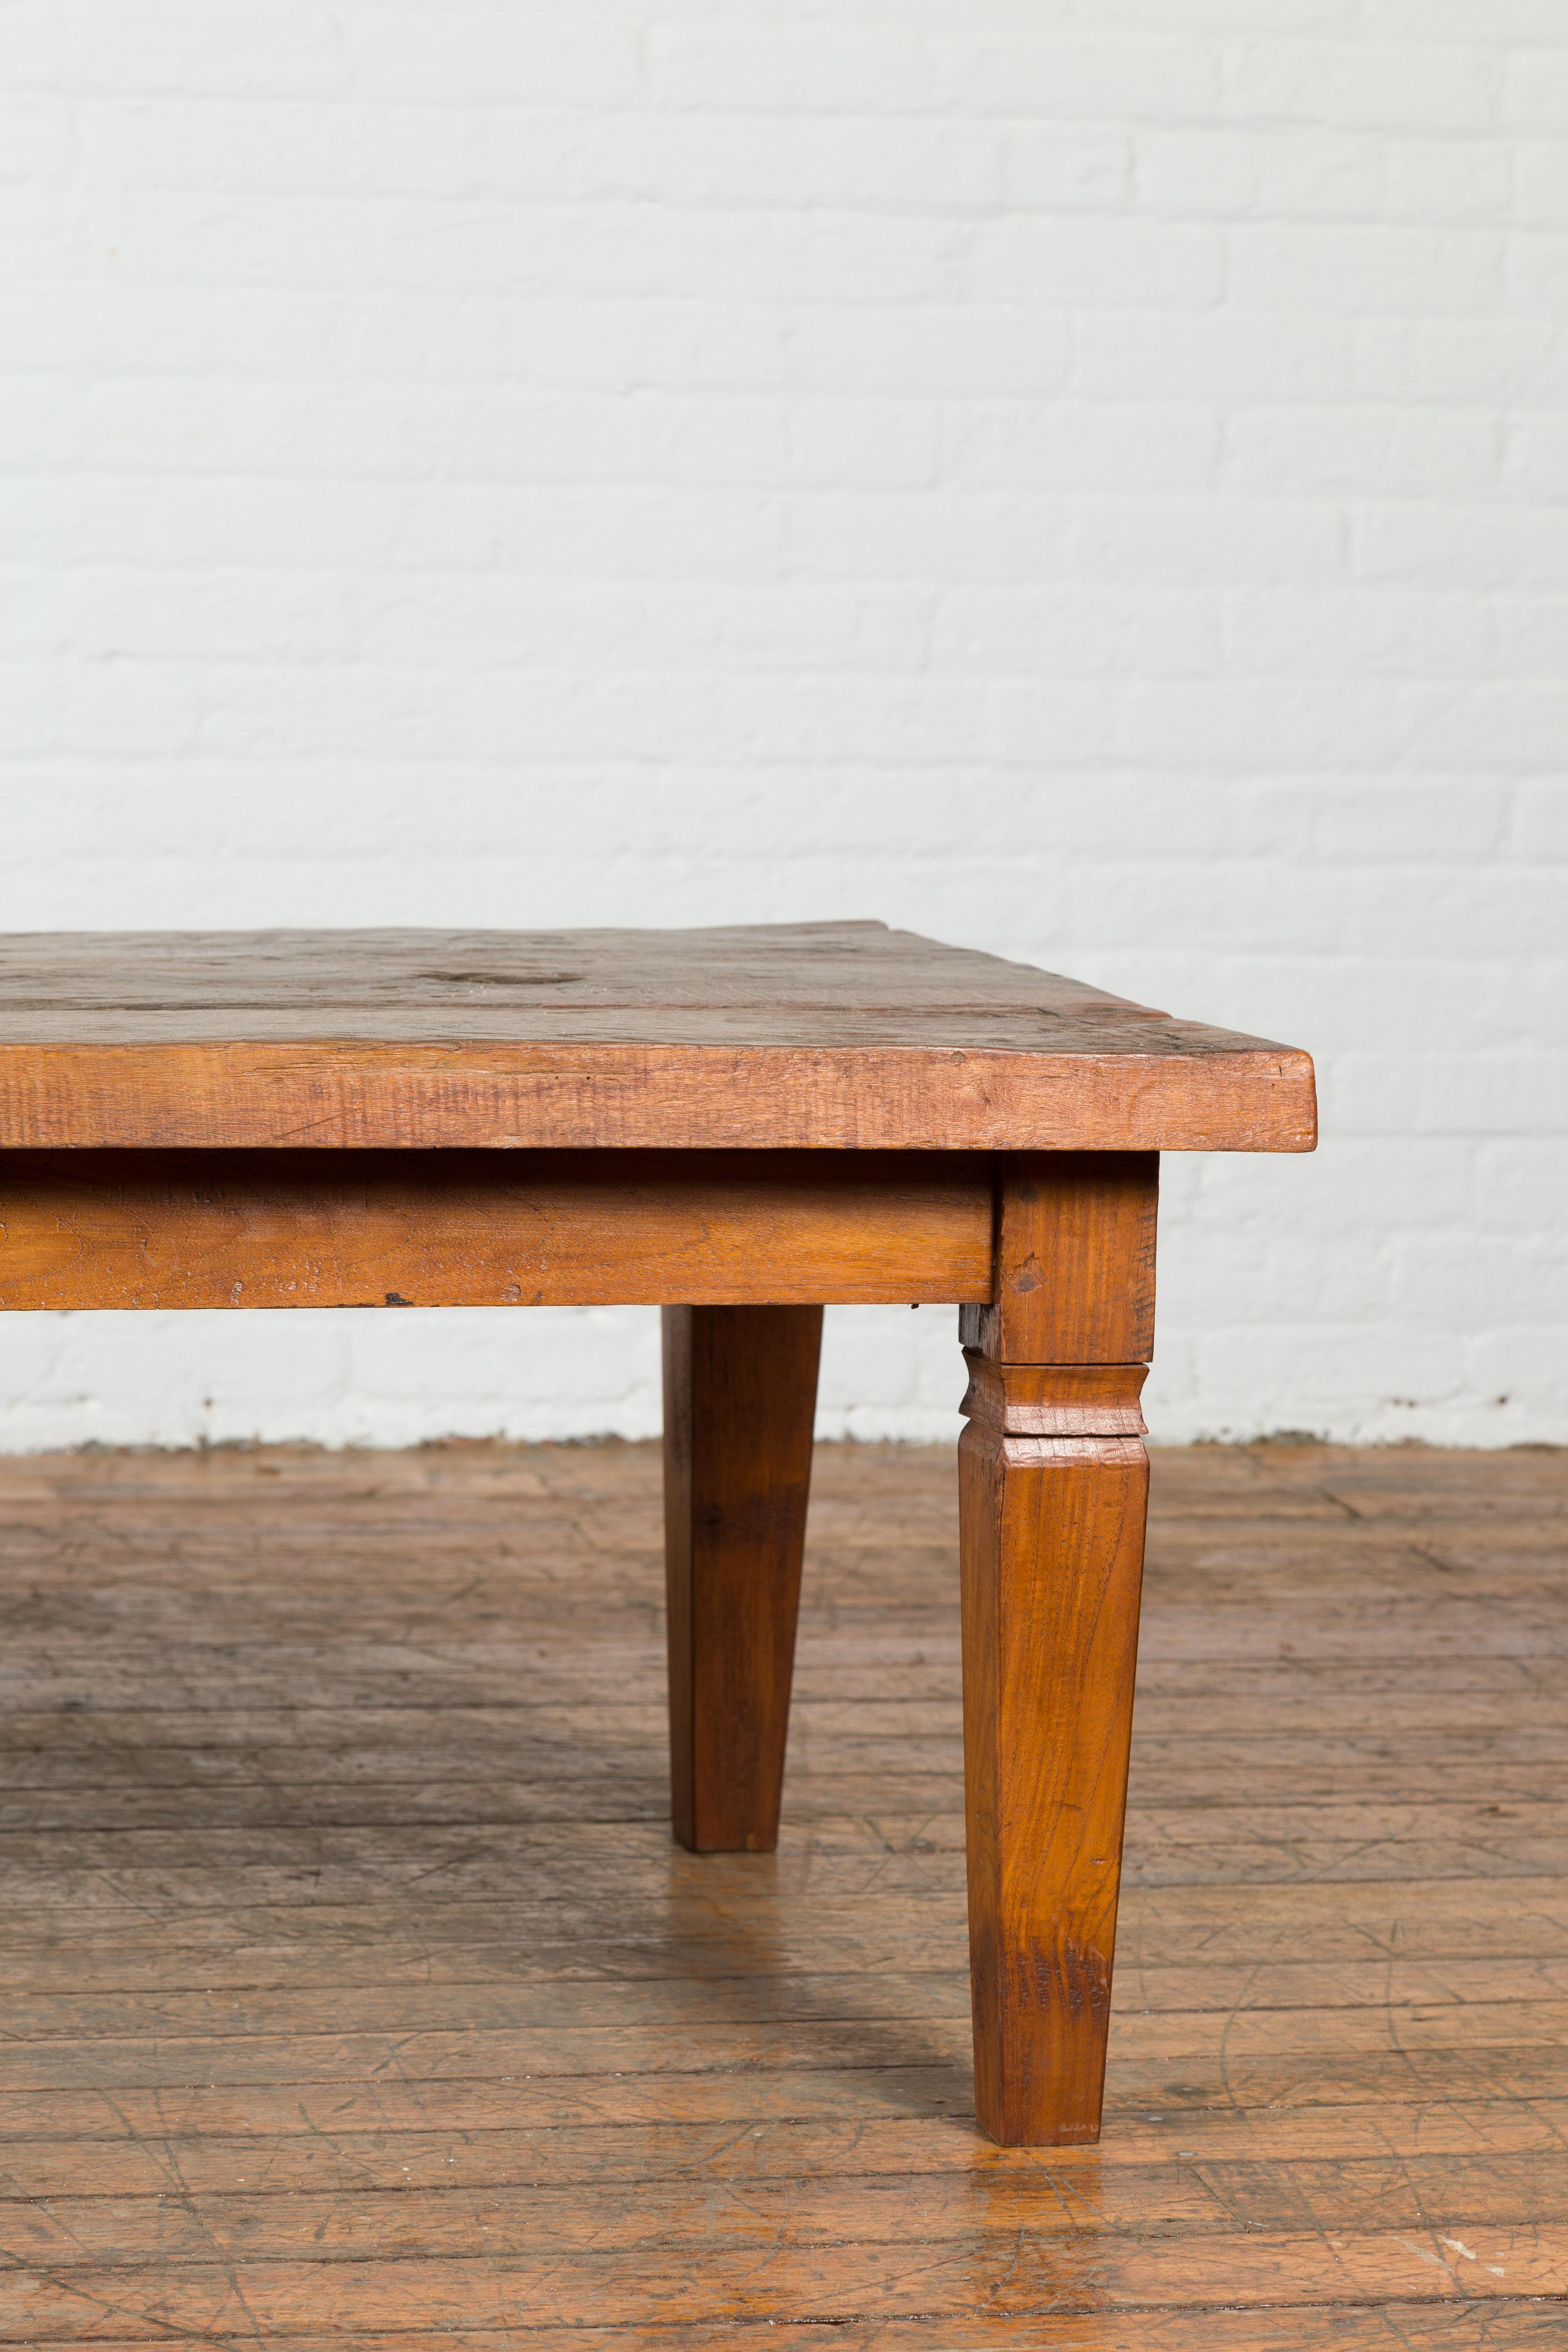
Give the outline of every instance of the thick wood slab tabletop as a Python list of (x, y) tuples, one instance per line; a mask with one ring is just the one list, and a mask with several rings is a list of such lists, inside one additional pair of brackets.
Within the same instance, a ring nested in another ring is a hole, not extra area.
[(0, 940), (0, 1149), (278, 1147), (1310, 1150), (1316, 1139), (1312, 1065), (1304, 1052), (1167, 1016), (1075, 981), (867, 921), (683, 930), (449, 931), (428, 929), (16, 935)]

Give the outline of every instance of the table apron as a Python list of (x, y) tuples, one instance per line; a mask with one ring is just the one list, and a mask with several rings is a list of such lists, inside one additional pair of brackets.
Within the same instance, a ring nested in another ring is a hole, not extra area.
[(993, 1280), (994, 1159), (990, 1154), (833, 1151), (230, 1150), (88, 1150), (0, 1153), (0, 1310), (780, 1302), (898, 1303), (990, 1302)]

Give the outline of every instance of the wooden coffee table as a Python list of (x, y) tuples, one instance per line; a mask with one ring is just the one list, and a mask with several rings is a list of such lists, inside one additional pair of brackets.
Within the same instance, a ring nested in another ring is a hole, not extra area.
[(1058, 976), (863, 922), (688, 931), (363, 931), (20, 936), (0, 944), (0, 1307), (32, 1309), (658, 1303), (664, 1309), (667, 1556), (674, 1834), (696, 1852), (771, 1850), (777, 1837), (823, 1303), (956, 1303), (969, 1377), (959, 1455), (967, 1836), (977, 2112), (1006, 2143), (1081, 2143), (1098, 2137), (1111, 1981), (1147, 1486), (1139, 1400), (1152, 1348), (1158, 1155), (1162, 1150), (1308, 1150), (1316, 1140), (1312, 1066), (1302, 1052), (1172, 1019)]

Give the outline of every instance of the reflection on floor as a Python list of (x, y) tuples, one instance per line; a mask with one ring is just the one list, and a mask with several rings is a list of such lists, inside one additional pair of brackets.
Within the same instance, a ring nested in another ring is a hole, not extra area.
[(783, 1843), (778, 1856), (694, 1860), (668, 1843), (657, 1450), (613, 1446), (48, 1458), (0, 1462), (5, 1897), (0, 2340), (35, 2345), (243, 2344), (431, 2352), (532, 2342), (558, 2352), (1094, 2347), (1096, 2352), (1568, 2346), (1568, 1694), (1567, 1455), (1262, 1448), (1159, 1454), (1106, 2134), (1098, 2150), (1001, 2153), (970, 2122), (952, 1458), (945, 1450), (826, 1447), (818, 1455)]

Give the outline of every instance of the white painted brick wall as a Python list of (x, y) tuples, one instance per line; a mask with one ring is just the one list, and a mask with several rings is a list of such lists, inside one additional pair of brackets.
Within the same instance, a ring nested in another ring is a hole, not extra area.
[[(1166, 1438), (1305, 1427), (1360, 1440), (1568, 1441), (1568, 11), (1552, 0), (7, 0), (0, 162), (5, 305), (1, 921), (7, 927), (396, 922), (550, 925), (880, 916), (1315, 1049), (1327, 1139), (1316, 1160), (1170, 1160), (1154, 1426)], [(658, 1411), (651, 1317), (594, 1314), (11, 1318), (1, 1332), (4, 1444), (296, 1434), (393, 1443), (446, 1431), (649, 1432)], [(948, 1432), (959, 1381), (951, 1315), (837, 1315), (823, 1389), (829, 1430)]]

